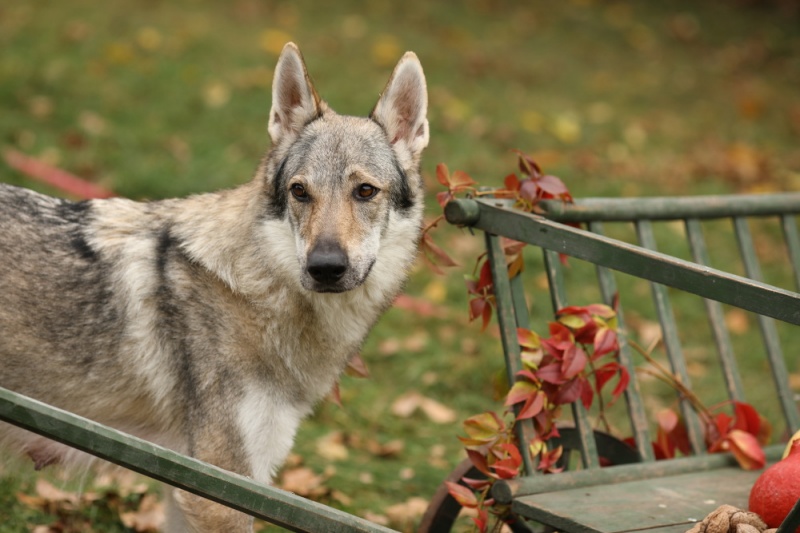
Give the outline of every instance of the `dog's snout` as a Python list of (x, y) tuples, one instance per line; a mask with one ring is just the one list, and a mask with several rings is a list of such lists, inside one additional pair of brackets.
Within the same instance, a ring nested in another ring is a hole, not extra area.
[(340, 280), (344, 275), (348, 266), (348, 261), (347, 256), (339, 244), (333, 241), (323, 241), (315, 246), (309, 254), (307, 264), (307, 270), (313, 279), (320, 283), (327, 284), (331, 284)]

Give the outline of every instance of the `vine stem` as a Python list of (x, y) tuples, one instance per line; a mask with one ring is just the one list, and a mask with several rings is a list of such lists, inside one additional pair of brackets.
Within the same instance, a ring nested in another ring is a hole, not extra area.
[(423, 228), (422, 231), (423, 234), (428, 232), (439, 225), (437, 224), (443, 220), (444, 220), (445, 216), (443, 214), (438, 216), (432, 221)]
[(680, 393), (682, 397), (688, 400), (707, 425), (713, 423), (713, 416), (710, 411), (693, 391), (684, 385), (679, 376), (668, 370), (639, 345), (636, 342), (629, 339), (629, 345), (639, 352), (648, 363), (657, 370), (645, 369), (638, 369), (641, 371), (660, 379)]

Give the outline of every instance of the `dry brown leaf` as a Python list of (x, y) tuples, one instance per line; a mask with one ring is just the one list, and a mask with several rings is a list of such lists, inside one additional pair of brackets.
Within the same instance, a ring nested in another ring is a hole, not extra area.
[(429, 335), (427, 331), (423, 330), (419, 330), (407, 337), (403, 344), (404, 349), (411, 352), (420, 352), (426, 347), (429, 341)]
[(404, 440), (396, 439), (383, 444), (382, 444), (374, 440), (368, 440), (366, 444), (366, 449), (374, 456), (387, 458), (396, 457), (402, 452), (405, 446)]
[(438, 424), (449, 424), (454, 422), (457, 418), (456, 412), (452, 409), (430, 398), (423, 397), (420, 403), (420, 408), (431, 421)]
[(410, 391), (395, 399), (390, 408), (391, 413), (396, 416), (403, 418), (408, 418), (414, 413), (419, 406), (423, 397), (419, 392), (414, 391)]
[(423, 515), (428, 506), (428, 502), (424, 499), (419, 497), (413, 497), (405, 502), (393, 505), (387, 508), (385, 512), (391, 522), (401, 526), (414, 523), (417, 519)]
[(36, 494), (48, 502), (64, 502), (73, 505), (78, 505), (80, 501), (79, 494), (67, 492), (57, 488), (47, 481), (43, 479), (37, 479), (36, 484)]
[(122, 513), (120, 515), (120, 519), (126, 527), (134, 529), (137, 533), (151, 533), (159, 531), (163, 527), (165, 520), (165, 511), (163, 505), (155, 494), (146, 494), (141, 501), (138, 510)]
[(344, 434), (340, 431), (334, 431), (318, 439), (316, 443), (316, 450), (317, 454), (330, 461), (344, 460), (348, 458), (349, 454), (348, 450), (345, 444)]
[(399, 339), (395, 338), (390, 338), (381, 342), (378, 346), (378, 351), (381, 355), (388, 356), (396, 354), (400, 350), (401, 346)]
[(17, 501), (29, 508), (34, 509), (38, 509), (42, 508), (47, 505), (47, 500), (38, 496), (35, 496), (23, 493), (17, 493), (16, 496)]
[(281, 478), (281, 489), (295, 493), (301, 496), (310, 496), (318, 493), (324, 482), (324, 478), (314, 473), (310, 468), (303, 467), (283, 471)]
[(363, 514), (363, 518), (371, 522), (384, 526), (389, 526), (389, 518), (385, 515), (375, 513), (368, 511)]
[(732, 309), (725, 314), (725, 323), (730, 332), (736, 335), (740, 335), (746, 333), (750, 328), (747, 312), (737, 308), (738, 309)]
[(439, 424), (446, 424), (454, 422), (457, 418), (456, 412), (450, 408), (433, 399), (424, 396), (416, 391), (410, 391), (395, 399), (390, 408), (391, 413), (402, 418), (408, 418), (418, 409), (422, 410), (425, 415), (433, 422)]
[(331, 498), (336, 501), (343, 505), (348, 506), (352, 505), (352, 498), (351, 498), (342, 492), (334, 489), (331, 493)]
[(441, 444), (437, 444), (431, 447), (430, 452), (428, 459), (428, 464), (436, 468), (447, 469), (449, 466), (449, 462), (445, 458), (446, 452), (447, 450), (445, 446)]

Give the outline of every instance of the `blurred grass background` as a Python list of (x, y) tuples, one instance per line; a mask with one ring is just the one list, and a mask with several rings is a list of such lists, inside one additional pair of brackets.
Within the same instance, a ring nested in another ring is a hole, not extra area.
[[(416, 51), (426, 71), (430, 97), (431, 144), (424, 157), (423, 172), (433, 192), (436, 163), (467, 171), (483, 185), (499, 185), (515, 168), (514, 147), (533, 154), (548, 172), (562, 177), (576, 197), (785, 191), (800, 188), (800, 30), (797, 1), (694, 1), (650, 2), (582, 0), (565, 1), (361, 2), (157, 0), (100, 3), (81, 0), (59, 3), (31, 0), (0, 5), (0, 142), (109, 187), (121, 195), (141, 199), (163, 198), (233, 186), (248, 181), (269, 141), (266, 133), (272, 71), (281, 47), (289, 39), (299, 44), (320, 93), (339, 113), (366, 115), (404, 50)], [(413, 531), (417, 511), (460, 457), (460, 419), (495, 407), (493, 377), (501, 367), (498, 341), (468, 323), (462, 273), (470, 271), (482, 239), (449, 229), (438, 238), (465, 266), (439, 278), (420, 264), (406, 292), (433, 305), (433, 315), (393, 308), (373, 331), (362, 353), (373, 375), (369, 380), (343, 379), (343, 409), (326, 402), (302, 428), (288, 472), (295, 473), (296, 490), (349, 511)], [(28, 531), (34, 525), (60, 524), (60, 531), (125, 531), (114, 512), (128, 496), (113, 495), (50, 513), (31, 509), (16, 494), (37, 491), (29, 464), (0, 463), (0, 532)], [(686, 339), (695, 377), (702, 380), (710, 359), (706, 335), (691, 330)], [(769, 277), (780, 258), (773, 229), (759, 231), (759, 248)], [(539, 280), (531, 288), (536, 323), (541, 326), (551, 313)], [(758, 349), (752, 319), (728, 313), (748, 346)], [(0, 180), (57, 194), (2, 165)], [(633, 282), (622, 287), (626, 309), (649, 289)], [(645, 309), (631, 314), (643, 336), (652, 326), (652, 315)], [(675, 244), (668, 226), (660, 235), (666, 252), (689, 255)], [(711, 249), (722, 267), (730, 266), (729, 249)], [(675, 306), (688, 322), (698, 319), (679, 299)], [(789, 353), (791, 371), (798, 372), (797, 352)], [(530, 256), (529, 269), (539, 268), (541, 258)], [(49, 474), (58, 487), (65, 483), (57, 472)], [(572, 275), (579, 280), (583, 267), (576, 262)], [(421, 407), (411, 414), (401, 412), (404, 405)], [(429, 219), (439, 209), (430, 202)]]

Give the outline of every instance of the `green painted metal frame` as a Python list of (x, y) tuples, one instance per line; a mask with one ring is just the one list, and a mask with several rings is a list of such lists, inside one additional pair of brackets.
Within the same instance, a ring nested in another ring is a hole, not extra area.
[(505, 202), (466, 199), (449, 202), (445, 211), (448, 221), (454, 224), (472, 226), (490, 233), (507, 237), (562, 253), (641, 278), (683, 290), (800, 326), (800, 294), (651, 250), (568, 226), (541, 216), (508, 209)]
[(547, 200), (540, 204), (549, 219), (562, 222), (626, 221), (649, 220), (674, 220), (694, 218), (701, 219), (726, 218), (736, 216), (784, 216), (800, 214), (800, 191), (787, 193), (754, 195), (706, 195), (675, 197), (623, 198), (601, 198), (579, 199), (573, 204), (566, 204), (560, 201)]
[(204, 497), (295, 532), (309, 532), (354, 533), (358, 532), (387, 533), (393, 530), (274, 487), (257, 483), (252, 480), (175, 452), (0, 387), (0, 420), (10, 423), (150, 477)]

